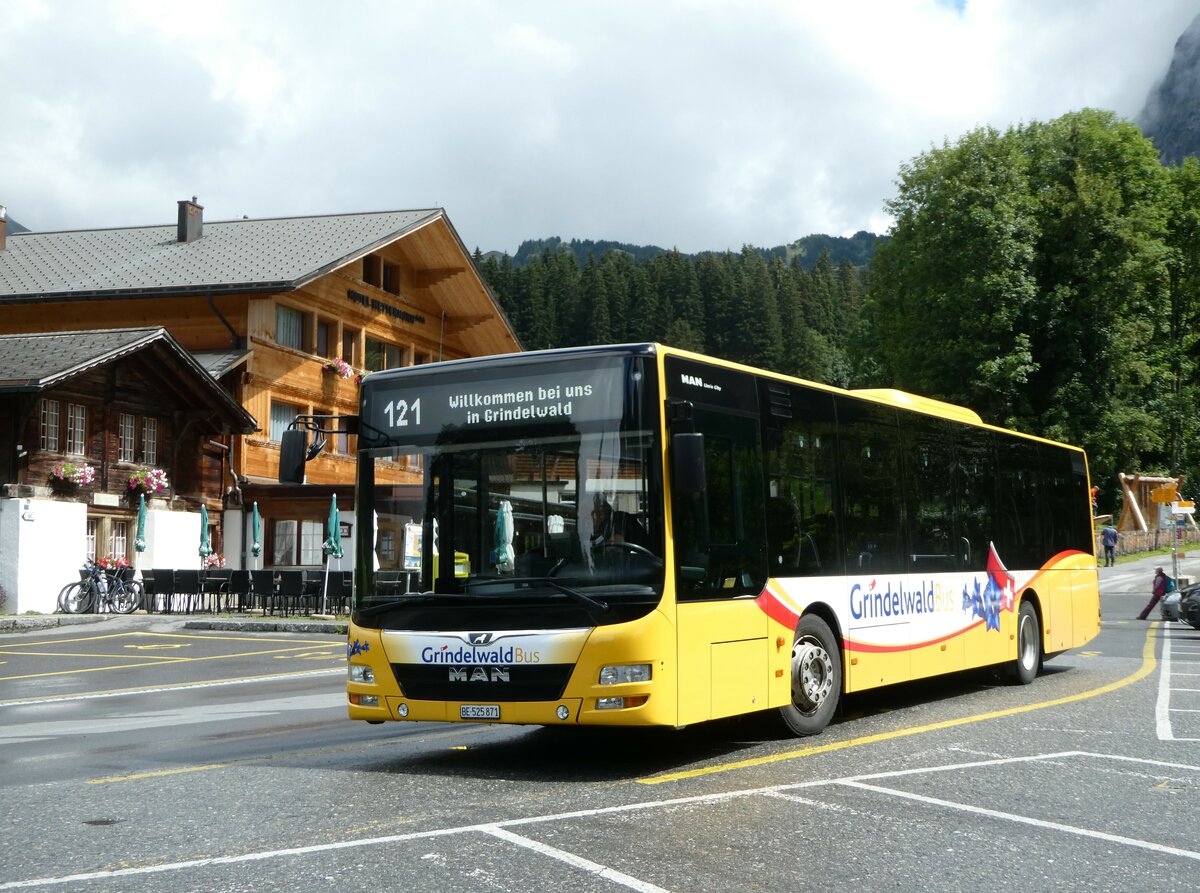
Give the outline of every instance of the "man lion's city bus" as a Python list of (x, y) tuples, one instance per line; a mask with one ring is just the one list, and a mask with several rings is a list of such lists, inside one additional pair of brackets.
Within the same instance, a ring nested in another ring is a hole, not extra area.
[[(653, 344), (551, 350), (445, 362), (371, 374), (361, 385), (353, 602), (348, 638), (348, 709), (351, 719), (675, 727), (774, 708), (796, 735), (818, 734), (832, 719), (843, 694), (984, 666), (1004, 666), (1018, 683), (1031, 683), (1045, 658), (1090, 641), (1099, 631), (1099, 602), (1086, 457), (1081, 449), (989, 426), (967, 409), (893, 390), (846, 391)], [(323, 431), (321, 417), (302, 417), (281, 453), (302, 466), (307, 429)]]

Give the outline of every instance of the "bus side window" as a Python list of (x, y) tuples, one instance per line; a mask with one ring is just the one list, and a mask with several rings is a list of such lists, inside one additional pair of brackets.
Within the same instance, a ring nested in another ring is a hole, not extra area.
[(961, 428), (958, 433), (953, 471), (958, 542), (959, 567), (964, 570), (979, 571), (985, 569), (989, 542), (995, 538), (995, 501), (996, 479), (992, 432), (974, 428)]
[(834, 487), (837, 441), (832, 394), (815, 390), (792, 388), (786, 398), (790, 417), (771, 419), (766, 457), (768, 496), (766, 506), (769, 572), (773, 576), (809, 576), (843, 572), (834, 507)]
[(841, 465), (841, 508), (845, 526), (844, 533), (846, 574), (871, 574), (904, 572), (909, 568), (902, 530), (902, 495), (899, 459), (901, 448), (896, 410), (865, 401), (839, 396), (837, 400)]
[(954, 571), (957, 567), (961, 557), (956, 546), (958, 540), (954, 514), (954, 478), (946, 472), (952, 468), (954, 455), (954, 436), (952, 426), (942, 420), (914, 413), (901, 413), (901, 430), (906, 442), (904, 487), (910, 569), (919, 572)]
[(757, 418), (712, 411), (697, 407), (694, 414), (696, 430), (705, 435), (705, 469), (708, 488), (702, 493), (676, 493), (674, 506), (680, 586), (679, 597), (685, 599), (720, 598), (759, 593), (766, 580), (766, 546), (764, 525), (762, 455)]

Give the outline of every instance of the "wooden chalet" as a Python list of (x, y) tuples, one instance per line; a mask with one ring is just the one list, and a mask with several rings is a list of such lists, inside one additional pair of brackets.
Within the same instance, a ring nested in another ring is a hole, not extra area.
[[(214, 222), (203, 221), (203, 208), (195, 200), (179, 202), (174, 225), (53, 232), (6, 233), (0, 215), (0, 334), (53, 333), (161, 327), (258, 427), (248, 431), (231, 422), (210, 449), (221, 457), (217, 486), (196, 491), (221, 494), (228, 529), (235, 514), (256, 500), (267, 527), (266, 564), (312, 564), (298, 549), (288, 558), (272, 547), (272, 530), (324, 517), (334, 491), (344, 512), (352, 506), (355, 437), (339, 435), (307, 466), (308, 484), (301, 493), (276, 485), (280, 434), (299, 413), (353, 414), (358, 410), (358, 379), (367, 372), (446, 359), (519, 351), (521, 346), (443, 209), (433, 209)], [(28, 482), (40, 475), (55, 456), (29, 453), (16, 460), (13, 445), (31, 443), (32, 405), (22, 404), (24, 428), (5, 444), (0, 466), (10, 483)], [(201, 452), (179, 453), (176, 481), (206, 480), (215, 465)], [(232, 563), (246, 554), (241, 530), (226, 530), (225, 549)], [(175, 449), (174, 436), (162, 431), (164, 449)], [(412, 468), (409, 482), (418, 482), (420, 471)], [(164, 418), (177, 409), (163, 406)]]

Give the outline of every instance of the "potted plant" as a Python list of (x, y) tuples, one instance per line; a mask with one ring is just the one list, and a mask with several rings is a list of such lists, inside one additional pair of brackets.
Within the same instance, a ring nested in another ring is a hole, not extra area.
[(163, 469), (142, 467), (131, 474), (128, 480), (128, 490), (130, 495), (135, 497), (139, 494), (144, 494), (148, 496), (159, 495), (166, 493), (169, 487), (168, 477)]
[(51, 488), (58, 492), (74, 492), (78, 487), (90, 485), (95, 480), (95, 469), (85, 463), (77, 463), (63, 460), (52, 467), (48, 476), (48, 481)]
[(355, 376), (355, 371), (349, 363), (339, 357), (335, 357), (326, 361), (323, 366), (323, 369), (326, 373), (334, 375), (341, 379), (347, 380)]

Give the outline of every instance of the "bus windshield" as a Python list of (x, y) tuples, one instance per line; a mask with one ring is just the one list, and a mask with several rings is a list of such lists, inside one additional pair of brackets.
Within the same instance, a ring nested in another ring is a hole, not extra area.
[(437, 385), (454, 394), (480, 386), (470, 381), (451, 386), (419, 380), (390, 387), (385, 406), (397, 407), (400, 392), (411, 406), (420, 398), (423, 430), (389, 433), (390, 444), (361, 449), (359, 468), (360, 523), (374, 525), (374, 537), (360, 539), (359, 569), (371, 571), (368, 585), (357, 587), (355, 609), (358, 622), (374, 626), (396, 626), (416, 607), (424, 618), (467, 610), (473, 624), (486, 615), (494, 627), (546, 625), (548, 613), (559, 613), (563, 625), (594, 625), (624, 621), (653, 609), (662, 597), (665, 555), (661, 460), (653, 430), (655, 416), (627, 382), (639, 383), (640, 376), (625, 377), (623, 361), (575, 374), (589, 377), (592, 404), (577, 400), (570, 424), (530, 422), (522, 426), (442, 424), (435, 433), (429, 426), (439, 409)]
[[(378, 516), (375, 556), (384, 581), (390, 568), (402, 571), (408, 592), (499, 596), (537, 591), (564, 596), (564, 588), (576, 590), (606, 604), (615, 599), (658, 600), (663, 577), (661, 512), (650, 508), (659, 504), (651, 490), (649, 436), (639, 432), (587, 433), (571, 439), (480, 448), (428, 449), (415, 458), (427, 469), (417, 504), (411, 487), (376, 484), (374, 513)], [(371, 459), (377, 478), (385, 479), (394, 464), (415, 460), (394, 450), (379, 450)], [(359, 606), (367, 607), (372, 600), (388, 600), (397, 593), (382, 585)]]

